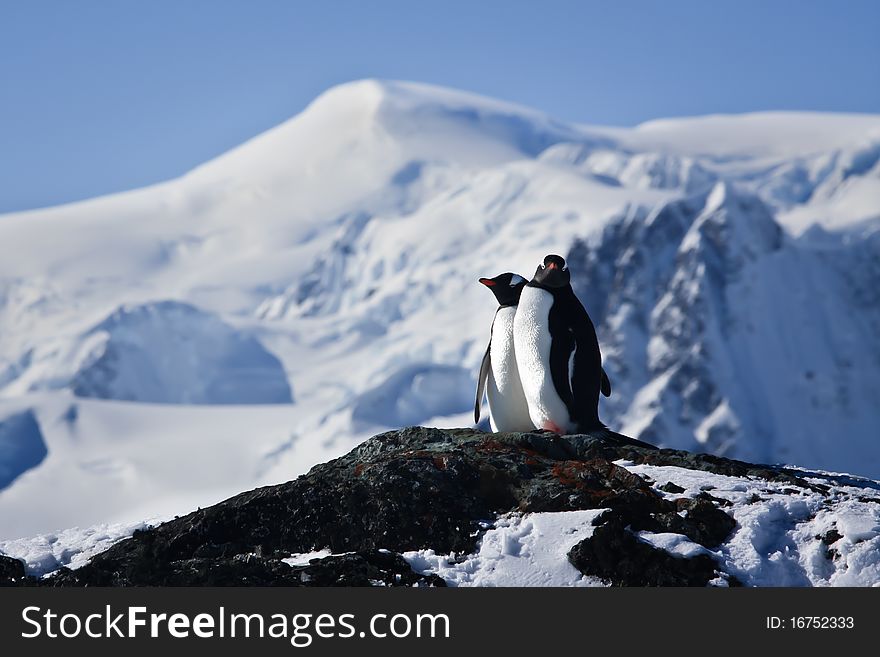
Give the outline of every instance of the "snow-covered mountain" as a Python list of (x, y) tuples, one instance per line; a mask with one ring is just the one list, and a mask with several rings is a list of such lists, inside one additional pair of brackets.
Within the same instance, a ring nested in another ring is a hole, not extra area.
[(759, 198), (720, 181), (706, 194), (677, 199), (646, 212), (625, 212), (608, 223), (599, 239), (579, 241), (569, 253), (575, 287), (600, 324), (606, 347), (607, 368), (621, 393), (608, 406), (623, 431), (653, 442), (765, 462), (827, 462), (841, 468), (875, 470), (880, 447), (877, 441), (880, 308), (874, 292), (880, 284), (880, 233), (853, 239), (849, 236), (790, 238), (773, 218), (772, 210)]
[(234, 329), (212, 314), (178, 301), (162, 301), (132, 306), (122, 306), (102, 321), (81, 334), (36, 345), (25, 353), (13, 382), (8, 385), (8, 392), (48, 389), (68, 389), (77, 397), (177, 404), (291, 403), (293, 398), (283, 365), (254, 338)]
[[(607, 424), (661, 445), (712, 451), (733, 457), (880, 476), (880, 340), (880, 115), (769, 113), (655, 121), (629, 129), (566, 124), (531, 110), (469, 94), (419, 84), (368, 80), (332, 88), (291, 120), (176, 180), (139, 190), (59, 207), (0, 216), (0, 427), (0, 461), (15, 478), (0, 494), (0, 537), (11, 538), (76, 525), (137, 521), (210, 503), (250, 486), (287, 480), (385, 427), (413, 424), (467, 425), (473, 384), (494, 310), (493, 300), (475, 279), (510, 270), (529, 276), (542, 256), (553, 251), (569, 258), (577, 291), (595, 320), (615, 391), (601, 410)], [(29, 416), (28, 444), (46, 446), (42, 459), (21, 460), (8, 434)]]

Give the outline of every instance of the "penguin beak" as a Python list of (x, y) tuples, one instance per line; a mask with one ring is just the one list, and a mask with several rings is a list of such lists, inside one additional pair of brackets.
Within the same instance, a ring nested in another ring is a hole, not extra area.
[(479, 282), (488, 287), (492, 287), (496, 285), (496, 283), (494, 280), (486, 278), (481, 278), (480, 277)]
[(550, 262), (547, 266), (548, 269), (557, 269), (557, 266), (555, 262)]

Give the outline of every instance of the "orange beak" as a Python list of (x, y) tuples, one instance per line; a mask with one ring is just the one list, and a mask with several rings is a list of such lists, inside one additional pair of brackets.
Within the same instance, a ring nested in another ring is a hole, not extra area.
[(551, 262), (546, 266), (550, 269), (557, 269), (557, 266), (555, 262)]
[(488, 287), (492, 287), (496, 285), (496, 283), (494, 280), (486, 278), (481, 278), (480, 277), (479, 282)]

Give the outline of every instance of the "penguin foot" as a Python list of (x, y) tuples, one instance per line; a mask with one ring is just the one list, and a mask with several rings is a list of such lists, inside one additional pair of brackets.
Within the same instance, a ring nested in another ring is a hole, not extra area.
[(586, 433), (617, 445), (627, 445), (635, 447), (639, 447), (652, 450), (658, 450), (657, 446), (630, 437), (611, 430), (605, 427), (599, 430), (590, 431)]

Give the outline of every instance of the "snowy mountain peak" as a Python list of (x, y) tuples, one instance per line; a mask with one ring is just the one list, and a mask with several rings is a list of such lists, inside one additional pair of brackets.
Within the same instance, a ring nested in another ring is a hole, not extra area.
[(636, 142), (656, 148), (683, 154), (707, 156), (715, 160), (785, 157), (803, 157), (857, 143), (869, 135), (876, 135), (880, 125), (880, 116), (873, 114), (828, 113), (804, 111), (765, 111), (737, 114), (716, 114), (703, 116), (656, 119), (639, 124), (632, 133), (624, 137), (625, 142)]
[(740, 268), (743, 260), (754, 260), (758, 255), (780, 248), (782, 237), (782, 230), (774, 218), (769, 208), (757, 196), (737, 190), (734, 186), (722, 181), (715, 184), (707, 196), (703, 210), (696, 218), (682, 242), (680, 251), (684, 252), (702, 246), (712, 248), (728, 269), (733, 270)]
[(454, 114), (468, 114), (486, 116), (499, 115), (518, 116), (531, 122), (558, 125), (559, 129), (571, 132), (571, 128), (536, 110), (513, 103), (502, 101), (478, 94), (424, 83), (385, 79), (370, 78), (356, 80), (334, 86), (318, 95), (295, 120), (310, 118), (321, 115), (340, 115), (345, 113), (356, 112), (375, 119), (407, 118), (411, 120), (415, 116), (445, 113)]
[[(295, 117), (193, 171), (188, 178), (228, 179), (233, 173), (239, 177), (254, 171), (264, 185), (267, 167), (293, 184), (301, 177), (318, 184), (321, 176), (344, 177), (350, 185), (352, 177), (372, 179), (364, 169), (375, 169), (389, 177), (409, 161), (445, 161), (482, 166), (525, 156), (532, 157), (558, 141), (588, 139), (587, 131), (557, 121), (537, 111), (472, 94), (424, 84), (370, 79), (342, 84), (324, 92)], [(359, 168), (344, 168), (349, 161)]]
[(719, 182), (714, 185), (706, 200), (705, 212), (711, 213), (720, 209), (728, 200), (731, 195), (732, 191), (729, 186), (723, 182)]
[(313, 114), (319, 115), (323, 113), (339, 114), (347, 112), (357, 112), (374, 116), (377, 109), (384, 100), (388, 90), (388, 85), (377, 79), (361, 79), (337, 85), (326, 90), (312, 100), (298, 118), (303, 119)]

